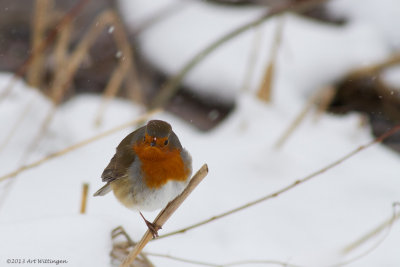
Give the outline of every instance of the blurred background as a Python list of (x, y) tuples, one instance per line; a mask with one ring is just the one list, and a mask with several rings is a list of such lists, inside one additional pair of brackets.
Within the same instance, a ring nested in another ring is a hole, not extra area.
[[(119, 250), (108, 236), (112, 228), (122, 224), (138, 241), (144, 229), (130, 212), (119, 206), (112, 196), (99, 200), (89, 199), (86, 217), (76, 216), (82, 193), (100, 186), (100, 174), (113, 154), (116, 146), (124, 136), (150, 118), (161, 118), (169, 121), (194, 158), (194, 170), (206, 162), (210, 168), (210, 177), (176, 217), (172, 228), (179, 228), (230, 209), (276, 190), (313, 171), (320, 169), (354, 149), (393, 129), (400, 121), (400, 4), (397, 0), (156, 0), (38, 0), (26, 1), (0, 0), (0, 232), (4, 237), (2, 242), (10, 248), (0, 254), (4, 258), (39, 257), (68, 258), (73, 266), (109, 266), (110, 256), (117, 265), (128, 252)], [(229, 218), (229, 223), (217, 223), (175, 238), (157, 241), (153, 248), (165, 257), (148, 255), (153, 263), (146, 262), (134, 266), (186, 266), (193, 263), (168, 260), (168, 254), (203, 260), (207, 266), (229, 266), (218, 263), (246, 259), (282, 259), (277, 265), (292, 266), (288, 261), (305, 266), (323, 266), (350, 261), (352, 266), (400, 266), (398, 255), (399, 227), (394, 223), (400, 216), (390, 208), (393, 202), (399, 201), (400, 175), (399, 171), (400, 133), (394, 132), (375, 148), (361, 153), (352, 163), (341, 165), (336, 172), (327, 174), (324, 181), (315, 183), (266, 207), (262, 206)], [(365, 246), (367, 252), (382, 240), (384, 246), (361, 260), (353, 260)], [(82, 244), (82, 250), (73, 249), (66, 254), (77, 242)], [(60, 225), (64, 234), (55, 234)], [(26, 236), (32, 241), (25, 243), (21, 240)], [(241, 265), (254, 266), (250, 260)], [(89, 255), (102, 255), (95, 259)]]
[[(354, 111), (364, 113), (371, 123), (374, 133), (379, 134), (399, 120), (398, 107), (399, 103), (397, 90), (399, 34), (396, 30), (397, 16), (395, 1), (374, 2), (346, 1), (303, 1), (189, 1), (162, 1), (152, 4), (145, 1), (27, 1), (22, 4), (18, 2), (3, 0), (1, 4), (2, 15), (0, 19), (1, 35), (0, 51), (1, 55), (0, 69), (5, 72), (13, 72), (25, 79), (28, 84), (39, 89), (47, 96), (51, 97), (58, 71), (65, 71), (61, 66), (74, 55), (78, 63), (67, 73), (69, 77), (57, 101), (61, 104), (77, 94), (87, 93), (106, 94), (130, 99), (148, 107), (169, 79), (178, 74), (194, 56), (213, 42), (239, 27), (254, 20), (268, 10), (277, 10), (299, 5), (301, 9), (297, 13), (305, 27), (295, 27), (296, 19), (283, 19), (275, 18), (262, 20), (262, 24), (250, 27), (240, 35), (219, 45), (209, 57), (199, 60), (193, 71), (184, 76), (170, 95), (157, 104), (205, 131), (211, 129), (226, 117), (234, 108), (236, 99), (241, 91), (261, 92), (266, 84), (270, 87), (282, 72), (293, 71), (294, 67), (288, 70), (290, 64), (304, 64), (296, 75), (289, 72), (284, 79), (291, 80), (310, 79), (307, 89), (297, 89), (308, 94), (329, 85), (334, 91), (328, 107), (328, 111), (341, 114)], [(111, 82), (113, 73), (119, 66), (121, 59), (129, 61), (130, 66)], [(274, 69), (271, 79), (264, 80), (269, 63)], [(325, 70), (325, 77), (315, 73), (317, 62)], [(272, 101), (272, 92), (263, 97), (266, 102)], [(105, 12), (113, 12), (113, 19), (107, 18)], [(123, 49), (129, 50), (129, 55), (123, 54)], [(362, 69), (372, 64), (376, 64), (370, 69)], [(351, 46), (344, 52), (343, 46)], [(321, 54), (310, 55), (311, 51)], [(361, 69), (361, 73), (352, 75)]]

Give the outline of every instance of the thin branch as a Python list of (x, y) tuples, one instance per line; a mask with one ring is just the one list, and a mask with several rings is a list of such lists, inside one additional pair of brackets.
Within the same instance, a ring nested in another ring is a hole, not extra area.
[(266, 264), (271, 265), (276, 265), (284, 267), (304, 267), (304, 266), (287, 263), (282, 261), (268, 260), (242, 260), (244, 261), (239, 261), (225, 264), (221, 265), (221, 267), (225, 267), (234, 266), (253, 264), (264, 265)]
[(192, 70), (194, 67), (215, 50), (223, 44), (227, 42), (248, 30), (263, 23), (266, 20), (278, 15), (282, 14), (286, 12), (303, 12), (319, 4), (320, 4), (325, 2), (329, 0), (310, 0), (306, 1), (299, 1), (284, 6), (280, 6), (276, 8), (270, 10), (255, 20), (240, 27), (228, 33), (209, 45), (198, 53), (178, 72), (178, 74), (171, 78), (154, 99), (149, 107), (159, 107), (164, 105), (178, 90), (181, 82), (188, 72)]
[(6, 137), (0, 144), (0, 152), (5, 148), (15, 134), (25, 118), (31, 111), (33, 105), (34, 99), (34, 98), (35, 97), (31, 96), (28, 103), (24, 108), (23, 110), (19, 115), (17, 119), (14, 123)]
[[(302, 267), (306, 265), (293, 264), (286, 262), (275, 260), (244, 260), (223, 264), (219, 264), (200, 261), (168, 255), (166, 254), (154, 253), (146, 252), (148, 253), (141, 253), (150, 256), (161, 257), (177, 261), (189, 263), (197, 265), (215, 267), (222, 267), (237, 266), (246, 264), (246, 265), (250, 264), (275, 265), (286, 267)], [(346, 261), (328, 265), (323, 265), (326, 267), (338, 267), (347, 265), (359, 260), (363, 258), (369, 254), (383, 243), (388, 236), (395, 221), (400, 217), (400, 213), (396, 212), (396, 207), (400, 205), (399, 201), (398, 202), (393, 203), (393, 213), (389, 221), (386, 222), (365, 237), (361, 239), (362, 242), (359, 241), (355, 242), (356, 246), (361, 245), (359, 244), (366, 241), (366, 240), (371, 238), (379, 232), (385, 230), (383, 229), (388, 229), (384, 237), (376, 243), (370, 248), (362, 253)], [(350, 246), (352, 250), (355, 246)], [(350, 251), (344, 251), (344, 253), (348, 253)]]
[(235, 213), (260, 203), (265, 201), (276, 197), (298, 186), (299, 185), (304, 183), (333, 168), (362, 151), (377, 143), (379, 143), (394, 134), (400, 130), (400, 124), (399, 124), (383, 134), (379, 137), (373, 140), (366, 144), (361, 146), (347, 154), (341, 158), (328, 165), (323, 168), (312, 173), (301, 179), (297, 180), (291, 184), (271, 194), (269, 194), (256, 200), (243, 205), (236, 208), (197, 223), (173, 232), (158, 236), (158, 240), (159, 239), (186, 232), (193, 229), (204, 225), (227, 216)]
[(260, 49), (260, 45), (262, 41), (262, 37), (263, 33), (261, 28), (259, 25), (255, 30), (254, 35), (249, 53), (246, 66), (245, 68), (245, 72), (242, 86), (241, 87), (241, 91), (249, 91), (250, 84), (253, 76), (254, 74), (255, 65), (260, 53), (259, 51)]
[(284, 132), (280, 137), (274, 146), (276, 150), (277, 149), (281, 148), (287, 140), (293, 133), (298, 127), (302, 121), (303, 121), (307, 114), (309, 112), (316, 102), (320, 94), (319, 90), (318, 92), (314, 92), (305, 104), (301, 111), (300, 111)]
[(285, 262), (273, 260), (244, 260), (223, 264), (219, 264), (206, 262), (179, 257), (173, 256), (167, 254), (153, 253), (149, 252), (145, 252), (146, 255), (151, 256), (164, 258), (176, 261), (188, 263), (196, 265), (214, 267), (222, 267), (235, 266), (253, 264), (261, 264), (276, 265), (284, 267), (301, 267), (303, 266), (297, 265), (295, 265)]
[[(156, 218), (153, 223), (158, 226), (162, 227), (164, 224), (172, 215), (179, 207), (185, 200), (189, 195), (206, 176), (208, 173), (208, 167), (205, 163), (197, 172), (192, 178), (187, 186), (184, 191), (173, 200), (160, 212)], [(136, 245), (120, 266), (123, 267), (129, 267), (132, 262), (134, 261), (137, 256), (143, 249), (146, 245), (152, 238), (151, 231), (147, 230), (143, 237)]]
[(66, 154), (100, 139), (117, 132), (121, 130), (136, 124), (137, 123), (144, 120), (161, 111), (161, 109), (156, 109), (148, 112), (136, 119), (113, 128), (109, 130), (97, 135), (66, 148), (62, 150), (49, 155), (41, 159), (27, 165), (25, 165), (7, 174), (0, 177), (0, 182), (10, 178), (14, 177), (22, 172), (23, 172), (38, 166), (52, 159)]
[(327, 111), (335, 96), (337, 92), (337, 87), (336, 87), (332, 85), (327, 85), (322, 89), (320, 94), (317, 100), (317, 110), (314, 117), (314, 121), (317, 122), (323, 113), (327, 112)]
[(148, 256), (164, 258), (176, 261), (188, 263), (196, 265), (204, 266), (217, 267), (221, 267), (221, 265), (213, 263), (206, 262), (195, 260), (179, 257), (174, 256), (166, 254), (156, 253), (146, 252), (144, 252), (142, 253)]
[(370, 73), (376, 73), (381, 71), (384, 69), (400, 63), (400, 53), (398, 53), (392, 55), (383, 61), (373, 65), (360, 68), (353, 71), (347, 76), (351, 77), (355, 77), (364, 75)]
[[(118, 227), (112, 230), (111, 232), (112, 244), (113, 242), (112, 250), (110, 254), (113, 260), (119, 262), (118, 265), (126, 258), (129, 253), (130, 249), (134, 247), (137, 244), (130, 237), (122, 226), (118, 226)], [(144, 252), (140, 253), (133, 265), (137, 264), (137, 266), (146, 267), (155, 267), (145, 254), (143, 253)], [(117, 237), (122, 236), (127, 240), (121, 242), (117, 242)], [(112, 264), (115, 265), (117, 264)]]
[(164, 7), (150, 15), (142, 21), (138, 27), (133, 31), (132, 35), (136, 37), (137, 36), (148, 29), (155, 25), (155, 24), (160, 23), (164, 20), (179, 12), (181, 12), (185, 7), (189, 7), (188, 2), (184, 1), (175, 1), (171, 3), (170, 3)]
[(396, 219), (397, 216), (396, 207), (400, 204), (396, 202), (392, 204), (393, 208), (393, 214), (389, 223), (384, 229), (387, 229), (387, 231), (383, 237), (370, 248), (358, 255), (350, 259), (336, 264), (330, 265), (327, 267), (338, 267), (347, 265), (355, 262), (366, 256), (379, 247), (386, 239), (389, 235), (391, 231), (393, 225)]
[(257, 95), (258, 98), (267, 103), (271, 103), (272, 88), (274, 80), (275, 74), (276, 61), (279, 50), (281, 45), (284, 23), (284, 19), (282, 16), (279, 21), (273, 38), (273, 42), (270, 53), (270, 58), (264, 72), (264, 75), (262, 79), (261, 84), (258, 90)]
[[(396, 220), (400, 219), (400, 212), (396, 212), (395, 209), (391, 218), (390, 218), (379, 225), (360, 238), (350, 244), (343, 249), (343, 253), (348, 253), (352, 251), (372, 238), (380, 233), (385, 229), (391, 226)], [(400, 206), (400, 203), (393, 203), (393, 208), (397, 207), (395, 206)]]

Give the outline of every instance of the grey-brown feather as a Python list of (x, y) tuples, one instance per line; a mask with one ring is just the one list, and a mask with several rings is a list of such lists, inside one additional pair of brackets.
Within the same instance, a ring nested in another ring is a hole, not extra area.
[(145, 127), (143, 126), (125, 137), (117, 147), (115, 154), (107, 166), (104, 170), (101, 176), (103, 182), (109, 183), (125, 175), (128, 169), (135, 159), (135, 155), (132, 147), (137, 140), (143, 138), (144, 134)]
[(93, 196), (101, 196), (105, 195), (111, 191), (112, 190), (111, 183), (108, 183), (102, 187), (97, 191), (95, 192)]
[(120, 143), (116, 148), (116, 152), (103, 172), (101, 176), (103, 182), (106, 182), (106, 184), (93, 194), (96, 196), (102, 196), (108, 193), (112, 190), (111, 185), (112, 182), (122, 177), (126, 174), (127, 170), (134, 161), (135, 159), (135, 155), (132, 148), (133, 144), (140, 138), (143, 138), (145, 129), (145, 125), (126, 136)]

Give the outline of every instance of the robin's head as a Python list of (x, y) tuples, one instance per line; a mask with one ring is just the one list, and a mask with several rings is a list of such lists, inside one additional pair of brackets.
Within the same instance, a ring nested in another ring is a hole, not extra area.
[(148, 146), (161, 149), (163, 150), (180, 149), (182, 148), (180, 143), (177, 137), (173, 131), (171, 125), (165, 121), (159, 120), (150, 120), (145, 127), (144, 135), (141, 141), (144, 146)]

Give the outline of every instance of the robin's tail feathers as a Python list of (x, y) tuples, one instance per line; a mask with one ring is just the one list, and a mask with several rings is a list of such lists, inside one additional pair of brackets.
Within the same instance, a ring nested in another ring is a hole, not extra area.
[(93, 196), (103, 196), (110, 192), (112, 189), (111, 185), (112, 184), (108, 183), (102, 187), (96, 192), (95, 192)]

